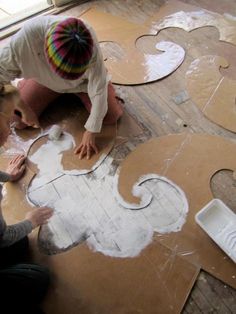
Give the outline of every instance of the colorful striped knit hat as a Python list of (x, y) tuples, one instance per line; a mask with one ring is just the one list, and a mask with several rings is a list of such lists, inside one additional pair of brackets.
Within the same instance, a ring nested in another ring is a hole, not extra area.
[(54, 23), (49, 30), (46, 36), (45, 45), (45, 51), (47, 60), (52, 69), (61, 77), (65, 79), (72, 80), (78, 79), (85, 72), (89, 65), (93, 52), (93, 40), (91, 34), (85, 25), (82, 21), (76, 18), (71, 17), (57, 23)]

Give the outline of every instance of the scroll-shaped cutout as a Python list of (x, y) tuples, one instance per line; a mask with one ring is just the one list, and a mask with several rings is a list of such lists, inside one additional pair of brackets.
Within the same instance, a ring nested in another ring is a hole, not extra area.
[(180, 66), (184, 59), (185, 53), (182, 47), (172, 42), (165, 42), (163, 41), (156, 44), (156, 48), (162, 52), (154, 55), (150, 54), (145, 54), (138, 50), (135, 44), (136, 41), (139, 37), (150, 34), (149, 28), (144, 26), (129, 22), (119, 17), (113, 16), (107, 13), (100, 12), (92, 8), (80, 16), (91, 25), (95, 29), (99, 42), (115, 42), (120, 45), (125, 54), (124, 58), (121, 60), (107, 59), (106, 65), (112, 77), (112, 82), (125, 85), (132, 85), (150, 82), (160, 79), (170, 74)]
[(181, 254), (185, 252), (192, 252), (184, 257), (194, 263), (199, 263), (202, 268), (218, 278), (234, 287), (236, 286), (234, 277), (235, 269), (235, 265), (224, 254), (196, 224), (194, 218), (196, 212), (212, 199), (212, 195), (210, 187), (210, 179), (219, 169), (230, 169), (234, 170), (236, 167), (236, 146), (233, 142), (217, 136), (194, 134), (179, 134), (177, 135), (171, 135), (153, 139), (139, 146), (125, 159), (121, 165), (118, 184), (119, 193), (127, 203), (139, 203), (140, 199), (133, 196), (132, 191), (133, 187), (139, 178), (149, 173), (155, 173), (161, 176), (165, 176), (179, 186), (185, 193), (187, 197), (189, 205), (189, 212), (187, 217), (187, 221), (180, 232), (167, 234), (158, 237), (161, 243), (174, 250), (176, 254)]
[(166, 28), (173, 27), (181, 28), (188, 32), (203, 27), (208, 26), (212, 26), (217, 28), (219, 32), (220, 36), (220, 40), (236, 45), (236, 21), (228, 18), (217, 13), (202, 9), (198, 7), (191, 5), (175, 0), (171, 0), (166, 4), (155, 14), (145, 22), (145, 25), (151, 29), (150, 33), (155, 34), (161, 30)]
[(221, 74), (219, 70), (220, 67), (226, 68), (228, 65), (227, 61), (223, 58), (218, 56), (213, 56), (204, 56), (192, 62), (186, 74), (186, 84), (189, 95), (206, 117), (217, 124), (233, 132), (236, 132), (236, 106), (235, 102), (236, 96), (236, 81), (223, 76)]
[(47, 200), (54, 209), (54, 215), (50, 220), (48, 225), (42, 227), (39, 237), (39, 243), (42, 250), (48, 254), (53, 254), (64, 251), (85, 241), (96, 251), (99, 251), (106, 255), (121, 257), (130, 257), (138, 255), (152, 240), (154, 232), (164, 233), (173, 232), (178, 232), (182, 227), (186, 220), (186, 216), (188, 208), (187, 200), (183, 192), (175, 185), (166, 179), (154, 175), (143, 184), (149, 195), (151, 194), (153, 199), (150, 205), (143, 211), (128, 211), (118, 204), (112, 192), (114, 183), (113, 176), (117, 166), (113, 165), (113, 159), (109, 157), (90, 175), (78, 176), (74, 177), (62, 176), (49, 185), (43, 186), (37, 189), (29, 189), (29, 197), (32, 202), (43, 205)]

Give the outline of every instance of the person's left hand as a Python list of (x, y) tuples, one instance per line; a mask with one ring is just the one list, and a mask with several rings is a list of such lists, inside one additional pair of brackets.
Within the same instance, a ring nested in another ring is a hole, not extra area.
[(17, 156), (12, 159), (9, 163), (7, 168), (6, 171), (10, 176), (10, 181), (17, 181), (22, 176), (25, 169), (25, 165), (24, 163), (26, 158), (25, 155), (21, 154), (18, 154)]
[(89, 160), (93, 152), (98, 153), (98, 149), (95, 143), (95, 133), (93, 133), (89, 131), (85, 131), (82, 138), (81, 144), (77, 147), (76, 147), (74, 152), (75, 154), (79, 154), (79, 159), (81, 159), (86, 155)]

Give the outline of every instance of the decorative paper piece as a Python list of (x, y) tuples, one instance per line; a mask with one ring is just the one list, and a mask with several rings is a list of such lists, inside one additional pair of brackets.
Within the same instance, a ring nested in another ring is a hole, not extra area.
[(220, 40), (236, 45), (236, 21), (225, 16), (194, 6), (175, 0), (171, 0), (166, 4), (155, 14), (151, 18), (146, 21), (145, 25), (151, 29), (151, 33), (155, 34), (161, 30), (166, 28), (173, 27), (181, 28), (188, 32), (189, 32), (198, 28), (208, 26), (213, 26), (217, 28), (219, 32), (220, 36)]
[(73, 246), (86, 241), (93, 250), (101, 252), (106, 255), (118, 257), (130, 257), (138, 255), (152, 240), (154, 232), (164, 233), (175, 232), (179, 231), (185, 222), (188, 209), (187, 201), (182, 191), (175, 185), (164, 178), (154, 176), (146, 185), (149, 191), (152, 195), (152, 202), (144, 211), (128, 211), (118, 204), (112, 192), (115, 184), (114, 176), (117, 166), (111, 157), (107, 157), (105, 161), (90, 175), (86, 175), (73, 177), (63, 176), (55, 181), (36, 189), (33, 182), (28, 192), (29, 198), (32, 202), (43, 206), (47, 201), (47, 205), (54, 208), (54, 215), (50, 220), (48, 224), (42, 227), (39, 238), (39, 244), (41, 249), (48, 254), (53, 254), (67, 250)]
[(180, 187), (186, 194), (189, 204), (189, 211), (186, 222), (180, 232), (165, 234), (156, 238), (164, 245), (165, 245), (176, 253), (180, 254), (192, 262), (200, 265), (203, 269), (230, 285), (236, 288), (235, 265), (224, 253), (201, 229), (195, 222), (194, 217), (197, 211), (198, 211), (213, 198), (210, 187), (210, 179), (216, 172), (222, 169), (236, 170), (236, 146), (233, 142), (217, 136), (194, 134), (179, 134), (177, 135), (171, 135), (153, 139), (148, 142), (141, 145), (126, 158), (121, 165), (118, 186), (120, 195), (126, 202), (131, 204), (140, 202), (140, 199), (132, 195), (132, 190), (139, 178), (147, 174), (154, 173), (166, 177)]
[(129, 22), (119, 17), (113, 16), (107, 13), (100, 12), (93, 8), (84, 13), (81, 17), (91, 25), (95, 29), (99, 42), (115, 42), (120, 45), (125, 54), (124, 58), (121, 60), (107, 59), (106, 64), (108, 70), (112, 77), (112, 82), (125, 85), (132, 85), (146, 83), (160, 79), (168, 75), (174, 71), (180, 66), (184, 59), (185, 53), (183, 49), (175, 43), (163, 41), (156, 44), (157, 54), (145, 54), (138, 50), (135, 44), (136, 41), (139, 37), (150, 34), (150, 28)]
[(207, 55), (209, 56), (204, 56), (192, 62), (186, 74), (186, 84), (187, 90), (191, 98), (207, 118), (219, 125), (231, 131), (236, 132), (236, 112), (235, 108), (236, 88), (236, 81), (230, 79), (221, 75), (219, 68), (221, 67), (225, 68), (229, 65), (223, 57)]
[[(112, 313), (118, 313), (129, 310), (135, 312), (141, 309), (144, 312), (153, 313), (167, 313), (180, 312), (195, 281), (198, 275), (199, 271), (198, 267), (186, 261), (163, 246), (156, 242), (143, 251), (139, 257), (125, 259), (111, 258), (99, 253), (95, 253), (86, 245), (80, 245), (66, 253), (61, 254), (48, 257), (39, 253), (36, 242), (31, 245), (35, 253), (34, 259), (36, 263), (42, 263), (47, 265), (51, 271), (54, 279), (52, 283), (51, 288), (44, 303), (44, 311), (52, 313), (71, 313), (74, 311), (87, 314), (92, 308), (105, 314)], [(30, 172), (18, 184), (6, 183), (6, 192), (3, 203), (3, 207), (4, 215), (9, 223), (15, 223), (24, 218), (25, 214), (30, 208), (23, 196), (25, 192), (25, 188), (28, 184), (33, 174)], [(119, 282), (119, 285), (114, 285), (115, 282)], [(36, 235), (34, 232), (34, 240), (36, 240)], [(106, 283), (101, 286), (102, 281)], [(78, 178), (69, 176), (68, 178)]]
[[(99, 148), (99, 153), (94, 155), (88, 160), (85, 158), (80, 160), (78, 156), (74, 154), (75, 145), (79, 145), (81, 141), (84, 131), (84, 125), (88, 117), (88, 114), (85, 109), (78, 106), (71, 106), (71, 108), (66, 107), (67, 115), (65, 111), (65, 106), (57, 108), (57, 111), (61, 111), (60, 113), (61, 119), (57, 118), (58, 124), (62, 127), (63, 133), (58, 141), (53, 141), (48, 138), (48, 135), (41, 137), (32, 144), (28, 153), (29, 160), (36, 163), (42, 161), (45, 163), (41, 164), (41, 169), (37, 179), (42, 178), (42, 171), (47, 173), (47, 177), (42, 182), (39, 180), (41, 185), (55, 179), (65, 173), (75, 175), (84, 174), (94, 170), (104, 159), (109, 153), (115, 143), (116, 133), (116, 125), (104, 125), (101, 133), (97, 134), (96, 141), (97, 145)], [(31, 163), (28, 164), (33, 171), (37, 172), (37, 168)], [(54, 159), (58, 159), (62, 165), (58, 169), (57, 161)], [(51, 163), (47, 162), (52, 159)]]
[(52, 270), (54, 280), (44, 305), (45, 312), (53, 314), (76, 313), (84, 314), (93, 313), (113, 314), (128, 313), (146, 313), (150, 314), (165, 313), (180, 313), (199, 272), (199, 268), (195, 265), (189, 263), (160, 244), (155, 242), (143, 251), (138, 257), (120, 259), (107, 257), (102, 254), (93, 252), (85, 245), (81, 245), (65, 253), (48, 257), (43, 256), (35, 252), (35, 262), (45, 264)]

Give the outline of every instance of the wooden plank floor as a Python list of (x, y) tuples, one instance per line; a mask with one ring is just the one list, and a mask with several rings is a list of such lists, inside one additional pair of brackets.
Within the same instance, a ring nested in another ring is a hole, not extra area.
[[(220, 136), (236, 140), (236, 135), (218, 126), (206, 119), (200, 111), (187, 95), (185, 88), (185, 74), (191, 62), (199, 56), (207, 54), (218, 54), (229, 59), (231, 67), (221, 72), (231, 78), (236, 80), (236, 47), (218, 41), (219, 35), (217, 30), (212, 27), (205, 27), (189, 33), (179, 29), (169, 29), (161, 31), (155, 40), (167, 39), (176, 43), (183, 47), (186, 52), (186, 58), (182, 65), (172, 74), (161, 81), (139, 86), (117, 86), (117, 90), (125, 100), (125, 109), (141, 123), (145, 130), (145, 139), (172, 133), (180, 133), (184, 131), (206, 133)], [(236, 313), (236, 291), (208, 274), (202, 271), (186, 303), (183, 313)], [(160, 8), (164, 1), (160, 0), (101, 0), (97, 1), (89, 1), (81, 5), (72, 8), (62, 13), (66, 15), (78, 15), (92, 5), (103, 11), (126, 18), (131, 21), (141, 24), (156, 11)], [(220, 197), (236, 211), (236, 189), (231, 171), (223, 171), (213, 177), (211, 186), (215, 197)], [(235, 0), (183, 0), (187, 3), (220, 13), (228, 13), (236, 16), (236, 5)], [(142, 38), (137, 43), (138, 47), (147, 53), (152, 47), (152, 38)], [(185, 96), (181, 102), (177, 101), (179, 95)], [(137, 139), (133, 144), (137, 145), (144, 139)], [(108, 53), (114, 53), (113, 48), (108, 46)]]
[[(191, 100), (186, 94), (185, 85), (185, 74), (190, 64), (194, 59), (203, 55), (217, 53), (229, 59), (231, 66), (229, 69), (222, 71), (222, 75), (228, 75), (231, 79), (236, 79), (236, 48), (232, 45), (224, 43), (218, 41), (219, 35), (217, 29), (210, 27), (205, 27), (189, 33), (182, 30), (173, 28), (161, 31), (154, 40), (169, 40), (178, 44), (184, 48), (186, 52), (186, 58), (182, 65), (172, 74), (168, 77), (162, 80), (157, 82), (139, 86), (119, 86), (117, 88), (124, 98), (126, 110), (134, 116), (146, 129), (147, 137), (159, 136), (171, 133), (180, 133), (187, 130), (190, 132), (204, 132), (210, 134), (220, 135), (227, 138), (236, 139), (235, 134), (227, 131), (206, 119)], [(183, 309), (183, 313), (236, 313), (236, 291), (205, 272), (201, 271), (198, 279)], [(99, 1), (91, 1), (75, 8), (71, 9), (63, 14), (67, 14), (76, 15), (92, 5), (101, 10), (115, 15), (124, 17), (131, 21), (141, 24), (159, 8), (165, 2), (161, 0), (123, 0), (119, 1), (111, 0), (101, 0)], [(219, 197), (223, 200), (236, 211), (236, 190), (231, 171), (223, 171), (213, 177), (211, 186), (215, 197)], [(204, 0), (185, 0), (184, 2), (223, 14), (228, 13), (232, 15), (236, 15), (236, 4), (234, 0), (221, 1), (221, 0), (210, 1)], [(150, 52), (152, 48), (152, 38), (141, 38), (136, 44), (143, 52)], [(177, 104), (177, 99), (180, 94), (185, 95), (183, 101)], [(115, 53), (111, 47), (107, 46), (108, 53)]]

